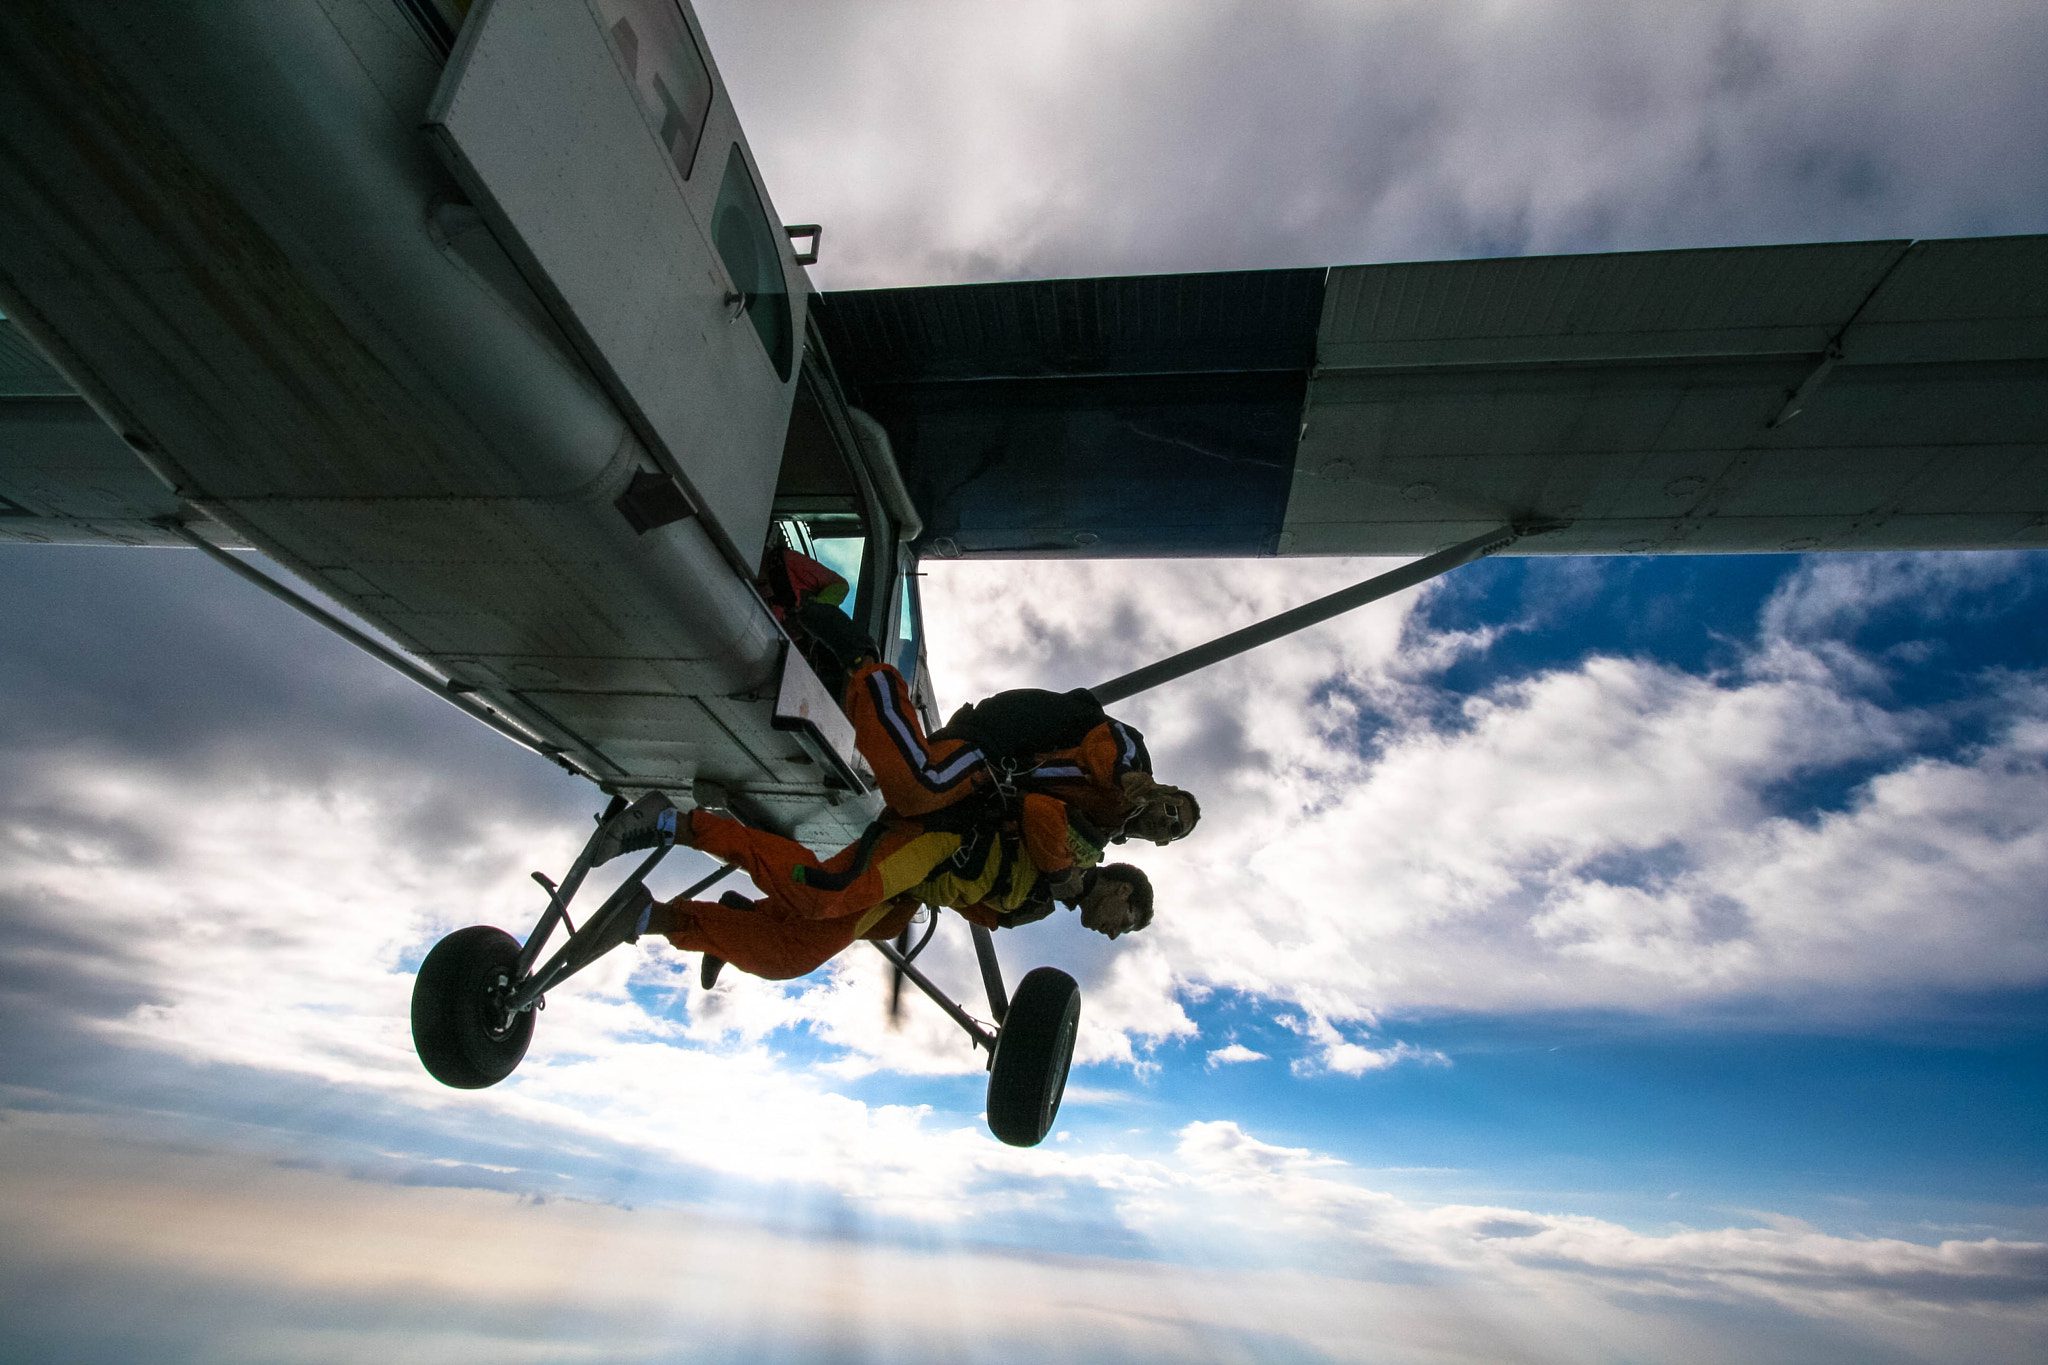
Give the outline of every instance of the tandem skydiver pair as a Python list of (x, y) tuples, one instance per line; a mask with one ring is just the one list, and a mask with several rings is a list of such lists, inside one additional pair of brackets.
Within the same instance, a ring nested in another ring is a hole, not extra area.
[(707, 954), (707, 981), (719, 959), (753, 975), (783, 980), (811, 972), (859, 938), (891, 939), (903, 931), (920, 905), (948, 908), (991, 930), (1036, 922), (1062, 902), (1079, 908), (1083, 925), (1112, 939), (1146, 927), (1153, 915), (1152, 887), (1140, 868), (1101, 862), (1109, 844), (1132, 837), (1163, 845), (1186, 836), (1200, 818), (1193, 795), (1155, 780), (1142, 734), (1104, 713), (1089, 693), (1017, 689), (963, 708), (940, 732), (926, 736), (904, 679), (837, 609), (814, 601), (794, 614), (809, 655), (834, 675), (861, 754), (872, 769), (885, 802), (885, 813), (854, 843), (823, 859), (795, 841), (701, 809), (678, 811), (659, 793), (648, 793), (609, 820), (593, 846), (594, 862), (663, 843), (680, 842), (735, 866), (753, 878), (761, 899), (644, 901), (618, 932), (629, 941), (644, 932), (662, 933), (678, 949)]

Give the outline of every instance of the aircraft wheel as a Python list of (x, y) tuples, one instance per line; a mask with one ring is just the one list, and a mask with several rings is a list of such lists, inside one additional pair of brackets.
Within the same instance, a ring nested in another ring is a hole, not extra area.
[(1072, 977), (1054, 968), (1040, 967), (1024, 975), (1010, 1003), (992, 1062), (987, 1101), (987, 1118), (991, 1131), (1002, 1141), (1013, 1146), (1035, 1146), (1050, 1132), (1061, 1101), (1076, 1040), (1080, 1007), (1080, 989)]
[(452, 1088), (475, 1089), (490, 1086), (510, 1075), (524, 1056), (534, 1031), (534, 1012), (525, 1010), (506, 1020), (496, 1007), (495, 994), (511, 981), (521, 950), (519, 943), (502, 929), (476, 925), (449, 933), (429, 952), (417, 973), (411, 1004), (411, 1022), (416, 1051), (429, 1074)]

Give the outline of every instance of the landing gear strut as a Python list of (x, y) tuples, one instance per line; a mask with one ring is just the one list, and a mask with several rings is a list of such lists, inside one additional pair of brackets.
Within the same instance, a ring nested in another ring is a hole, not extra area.
[[(479, 925), (456, 930), (434, 945), (416, 974), (410, 1017), (416, 1050), (429, 1075), (455, 1089), (483, 1089), (507, 1078), (527, 1052), (546, 992), (596, 961), (623, 941), (622, 921), (636, 917), (645, 897), (644, 881), (669, 850), (655, 848), (580, 929), (569, 919), (569, 906), (589, 870), (596, 831), (559, 885), (535, 873), (550, 902), (523, 945), (502, 929)], [(1025, 975), (1013, 1000), (1007, 1000), (988, 929), (976, 925), (971, 927), (996, 1029), (990, 1029), (938, 988), (893, 944), (876, 943), (904, 976), (945, 1010), (991, 1058), (987, 1108), (990, 1129), (1006, 1144), (1029, 1147), (1043, 1140), (1056, 1118), (1073, 1052), (1079, 1013), (1079, 987), (1068, 974), (1044, 966)], [(546, 962), (535, 965), (557, 925), (568, 927), (568, 937)], [(683, 894), (693, 898), (735, 870), (722, 866)], [(616, 797), (599, 819), (599, 829), (626, 804)]]
[[(591, 964), (625, 939), (621, 921), (636, 915), (645, 897), (644, 880), (670, 849), (657, 847), (579, 929), (569, 919), (567, 907), (590, 869), (596, 829), (559, 886), (536, 872), (533, 877), (548, 893), (549, 903), (524, 945), (500, 928), (478, 925), (453, 931), (435, 945), (417, 971), (411, 1005), (411, 1022), (416, 1051), (429, 1074), (448, 1086), (465, 1089), (485, 1088), (508, 1077), (526, 1054), (546, 992)], [(557, 924), (568, 927), (568, 938), (542, 966), (534, 966)], [(598, 820), (598, 830), (626, 804), (616, 796)], [(685, 894), (694, 895), (733, 870), (721, 868)]]
[(967, 1033), (971, 1041), (991, 1054), (986, 1116), (993, 1135), (1012, 1146), (1035, 1146), (1047, 1135), (1056, 1119), (1076, 1041), (1080, 1008), (1080, 989), (1072, 977), (1056, 968), (1039, 967), (1024, 976), (1013, 999), (1006, 996), (989, 929), (973, 924), (974, 943), (996, 1028), (991, 1030), (943, 992), (893, 945), (877, 942), (873, 945), (893, 963), (900, 974), (927, 995)]

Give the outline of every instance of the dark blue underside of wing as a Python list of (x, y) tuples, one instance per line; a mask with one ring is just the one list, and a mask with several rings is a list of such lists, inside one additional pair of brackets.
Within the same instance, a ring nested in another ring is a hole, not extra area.
[(1326, 272), (1318, 269), (855, 291), (827, 295), (819, 314), (834, 363), (851, 399), (883, 423), (925, 524), (920, 552), (950, 554), (1260, 555), (1274, 552), (1287, 506)]

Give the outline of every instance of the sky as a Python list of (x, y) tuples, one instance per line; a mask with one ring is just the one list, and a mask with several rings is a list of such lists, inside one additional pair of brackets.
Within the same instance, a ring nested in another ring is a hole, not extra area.
[[(0, 1358), (92, 1360), (755, 1360), (2030, 1361), (2048, 1349), (2048, 556), (2003, 554), (1493, 560), (1118, 707), (1205, 810), (1193, 839), (1132, 854), (1159, 886), (1157, 923), (1111, 946), (1063, 917), (1000, 941), (1008, 972), (1054, 962), (1085, 990), (1078, 1064), (1053, 1138), (1027, 1152), (987, 1135), (978, 1060), (952, 1025), (913, 999), (897, 1032), (883, 1024), (880, 959), (859, 953), (802, 982), (695, 988), (695, 963), (655, 943), (617, 954), (551, 997), (522, 1070), (490, 1091), (450, 1092), (420, 1072), (405, 1024), (412, 969), (441, 933), (477, 921), (524, 931), (600, 805), (593, 790), (488, 732), (209, 563), (180, 551), (0, 549)], [(705, 0), (700, 15), (783, 220), (825, 223), (821, 287), (2048, 229), (2047, 20), (2032, 4), (1958, 3), (748, 4)], [(921, 584), (942, 706), (1010, 685), (1081, 686), (1368, 575), (1379, 563), (936, 563)], [(935, 938), (926, 967), (968, 993), (972, 954), (957, 928)], [(680, 852), (655, 883), (679, 891), (703, 864)]]

